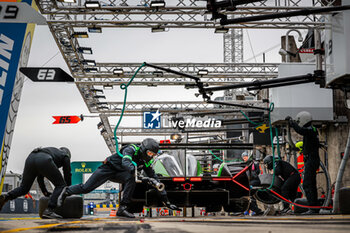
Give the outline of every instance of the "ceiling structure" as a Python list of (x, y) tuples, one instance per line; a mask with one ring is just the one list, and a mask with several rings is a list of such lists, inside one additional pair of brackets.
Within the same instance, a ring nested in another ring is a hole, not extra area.
[[(71, 3), (63, 2), (68, 0), (36, 0), (40, 12), (46, 17), (49, 28), (70, 71), (75, 81), (76, 85), (90, 112), (99, 115), (103, 127), (101, 134), (111, 152), (115, 152), (114, 127), (109, 121), (109, 117), (120, 115), (123, 103), (108, 100), (104, 94), (105, 89), (114, 87), (129, 81), (141, 64), (131, 63), (100, 62), (86, 59), (84, 54), (89, 54), (93, 48), (87, 48), (80, 45), (80, 40), (92, 33), (101, 32), (106, 28), (148, 28), (153, 31), (165, 31), (171, 28), (184, 28), (193, 29), (198, 28), (215, 30), (220, 29), (229, 29), (223, 38), (224, 46), (224, 63), (155, 63), (155, 65), (198, 77), (205, 86), (211, 86), (224, 85), (243, 82), (247, 80), (266, 80), (277, 76), (278, 63), (242, 63), (243, 46), (242, 29), (301, 29), (324, 28), (325, 24), (321, 15), (310, 15), (236, 24), (221, 26), (219, 22), (211, 19), (211, 13), (207, 11), (206, 1), (188, 0), (167, 0), (165, 7), (151, 7), (152, 0), (141, 1), (133, 0), (105, 0), (99, 2), (99, 7), (89, 8), (85, 6), (86, 0), (69, 0)], [(125, 116), (141, 116), (143, 111), (159, 109), (166, 116), (174, 116), (227, 110), (228, 108), (199, 101), (141, 102), (127, 102)], [(325, 0), (269, 0), (237, 6), (235, 11), (221, 11), (230, 18), (237, 18), (293, 11), (305, 8), (311, 9), (331, 3)], [(186, 77), (158, 70), (145, 66), (140, 69), (132, 84), (140, 86), (184, 86), (189, 89), (196, 88), (194, 81)], [(175, 129), (167, 128), (156, 130), (148, 130), (140, 128), (121, 128), (117, 132), (117, 136), (169, 135), (180, 131)], [(264, 102), (262, 97), (251, 100), (235, 100), (232, 96), (226, 100), (232, 103), (245, 104), (252, 106), (268, 107), (268, 103)], [(206, 132), (194, 132), (194, 136), (205, 136), (212, 135), (216, 132), (210, 131)], [(217, 130), (216, 135), (225, 136), (223, 131)], [(200, 75), (199, 71), (207, 71), (205, 75)], [(239, 115), (237, 114), (229, 114), (231, 118)]]

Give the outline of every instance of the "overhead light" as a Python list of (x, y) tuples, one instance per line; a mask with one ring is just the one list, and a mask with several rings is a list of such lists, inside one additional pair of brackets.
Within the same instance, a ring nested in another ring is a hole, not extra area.
[(78, 50), (80, 53), (87, 54), (92, 54), (92, 49), (88, 47), (79, 47)]
[(148, 83), (147, 86), (150, 87), (157, 87), (157, 85), (153, 83)]
[(92, 66), (96, 66), (96, 64), (95, 60), (82, 60), (82, 63), (85, 65)]
[(197, 85), (195, 84), (186, 84), (184, 85), (185, 89), (190, 89), (197, 88)]
[(102, 28), (101, 27), (91, 26), (93, 27), (88, 27), (88, 32), (93, 33), (102, 33)]
[(158, 77), (163, 77), (163, 72), (161, 71), (154, 71), (152, 74)]
[(113, 74), (118, 74), (119, 75), (124, 73), (123, 69), (119, 68), (113, 70)]
[(99, 1), (86, 1), (84, 5), (85, 5), (86, 8), (100, 8), (100, 4)]
[(89, 90), (92, 92), (98, 92), (103, 93), (103, 90), (101, 89), (96, 89), (94, 88)]
[(101, 99), (106, 99), (106, 97), (102, 95), (97, 95), (93, 96), (94, 99), (98, 99), (103, 98)]
[(100, 131), (101, 135), (106, 134), (107, 134), (107, 130), (105, 129), (103, 129)]
[(112, 90), (113, 89), (113, 85), (112, 85), (106, 84), (108, 85), (103, 85), (103, 89), (108, 90)]
[(100, 105), (109, 104), (107, 102), (97, 102), (96, 105)]
[(230, 30), (227, 28), (222, 27), (220, 28), (215, 28), (215, 33), (226, 33)]
[(74, 3), (77, 1), (73, 0), (58, 0), (59, 2), (70, 3)]
[(207, 75), (208, 74), (208, 70), (198, 70), (198, 73), (196, 74), (201, 75)]
[(106, 106), (98, 106), (97, 109), (100, 110), (108, 110), (110, 109)]
[(164, 32), (165, 30), (165, 28), (163, 27), (152, 27), (151, 30), (152, 33), (157, 32)]
[(88, 36), (87, 32), (75, 32), (71, 35), (75, 38), (88, 38)]
[(150, 7), (154, 8), (165, 7), (165, 1), (151, 1), (150, 6)]
[(181, 139), (181, 135), (176, 133), (175, 134), (171, 134), (170, 137), (170, 139), (175, 140), (180, 140)]
[(85, 72), (96, 73), (98, 72), (97, 68), (85, 68), (84, 70)]
[(100, 129), (103, 127), (103, 123), (101, 122), (100, 121), (97, 125), (97, 128)]

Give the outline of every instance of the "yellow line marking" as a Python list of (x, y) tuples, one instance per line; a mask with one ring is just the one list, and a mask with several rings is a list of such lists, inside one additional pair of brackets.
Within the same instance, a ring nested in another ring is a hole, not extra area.
[(2, 218), (4, 217), (0, 218), (0, 220), (31, 220), (40, 219), (40, 217), (30, 217), (16, 218)]
[[(39, 226), (24, 228), (19, 228), (2, 231), (0, 233), (4, 233), (17, 232), (35, 229), (50, 228), (50, 227), (61, 226), (71, 224), (83, 223), (86, 224), (95, 224), (96, 222), (89, 220), (81, 220), (77, 221), (73, 221), (60, 223), (50, 224), (43, 225)], [(105, 224), (120, 223), (124, 223), (128, 224), (129, 223), (140, 224), (140, 222), (136, 221), (104, 221)], [(92, 219), (94, 220), (100, 221), (98, 220), (104, 220), (101, 218)], [(117, 220), (119, 219), (114, 219)], [(107, 218), (106, 220), (108, 220)]]
[(39, 226), (24, 228), (19, 228), (13, 229), (2, 231), (0, 233), (4, 233), (17, 232), (24, 231), (28, 230), (35, 229), (47, 228), (61, 225), (71, 224), (83, 222), (81, 221), (72, 221), (70, 222), (61, 223), (49, 224)]

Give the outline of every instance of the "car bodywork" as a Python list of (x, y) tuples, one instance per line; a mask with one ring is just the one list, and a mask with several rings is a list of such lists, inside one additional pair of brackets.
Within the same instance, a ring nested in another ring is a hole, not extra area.
[[(203, 173), (200, 165), (195, 156), (187, 154), (184, 159), (180, 160), (178, 155), (170, 154), (165, 153), (159, 156), (154, 162), (152, 166), (158, 176), (160, 181), (165, 185), (168, 197), (171, 203), (181, 207), (205, 207), (207, 212), (213, 212), (220, 211), (223, 207), (226, 212), (240, 212), (248, 209), (250, 190), (249, 185), (249, 178), (246, 171), (249, 169), (249, 164), (241, 162), (222, 163), (219, 168), (217, 174), (211, 174)], [(155, 189), (148, 185), (143, 183), (137, 183), (133, 196), (129, 211), (134, 212), (141, 212), (144, 206), (153, 207), (159, 207), (163, 205), (160, 201), (159, 194)]]

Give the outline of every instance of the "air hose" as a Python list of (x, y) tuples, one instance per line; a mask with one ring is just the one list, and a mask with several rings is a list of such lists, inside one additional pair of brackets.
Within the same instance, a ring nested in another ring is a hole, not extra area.
[[(274, 150), (273, 137), (273, 133), (271, 121), (271, 112), (273, 111), (274, 107), (274, 103), (270, 103), (269, 114), (269, 126), (271, 130), (270, 131), (270, 137), (272, 150), (273, 162), (273, 174), (272, 181), (269, 187), (265, 189), (260, 189), (257, 191), (269, 191), (273, 194), (279, 199), (288, 203), (291, 204), (304, 208), (317, 209), (331, 209), (334, 207), (328, 206), (329, 202), (329, 198), (330, 194), (328, 192), (327, 195), (327, 199), (323, 206), (311, 206), (303, 205), (296, 203), (290, 201), (279, 194), (273, 190), (272, 189), (273, 183), (274, 185), (275, 175), (275, 165), (274, 167), (275, 161)], [(279, 129), (275, 128), (275, 131), (277, 143), (277, 153), (279, 158), (281, 158), (280, 153), (279, 139), (278, 130)], [(241, 111), (243, 115), (249, 122), (253, 124), (257, 125), (260, 123), (253, 122)], [(323, 164), (321, 162), (321, 166), (324, 170), (327, 173), (326, 169)], [(327, 181), (329, 180), (328, 178)], [(329, 185), (328, 183), (327, 186)]]
[[(126, 102), (127, 96), (127, 89), (132, 82), (135, 77), (139, 71), (144, 65), (145, 67), (145, 63), (143, 63), (136, 71), (133, 76), (127, 84), (124, 83), (120, 85), (120, 88), (125, 91), (124, 94), (124, 98), (122, 111), (119, 119), (118, 122), (115, 127), (114, 132), (114, 136), (116, 147), (116, 151), (119, 156), (123, 157), (119, 150), (119, 146), (118, 139), (116, 135), (117, 130), (120, 124), (124, 114)], [(131, 161), (136, 167), (137, 165), (134, 161)]]

